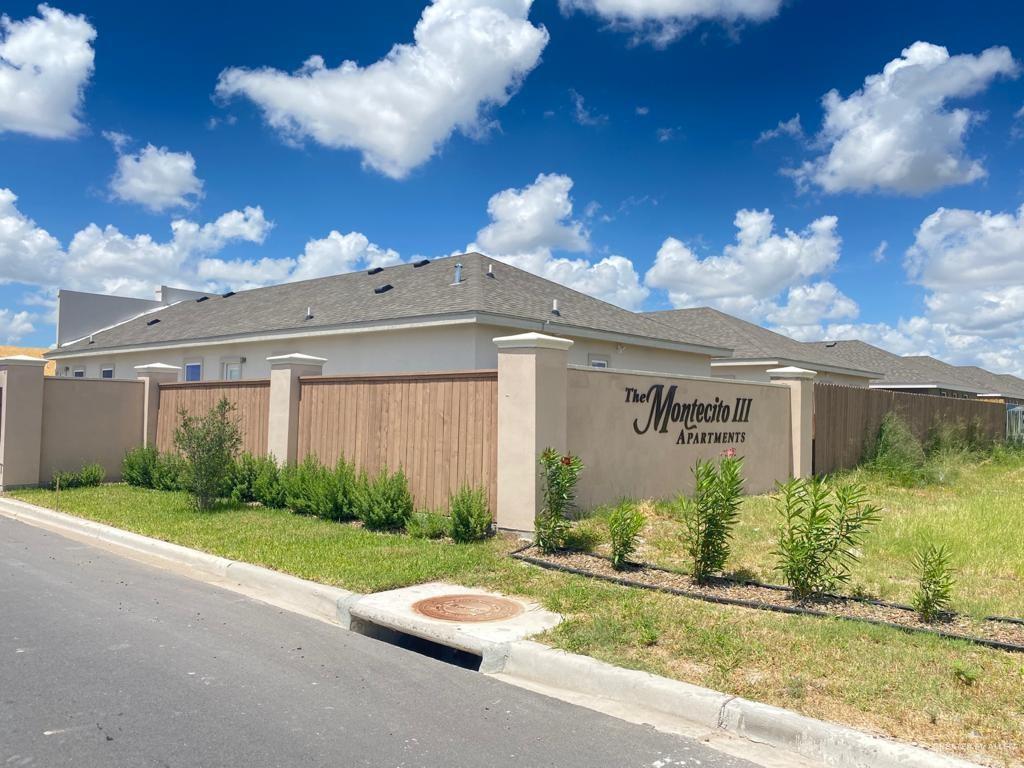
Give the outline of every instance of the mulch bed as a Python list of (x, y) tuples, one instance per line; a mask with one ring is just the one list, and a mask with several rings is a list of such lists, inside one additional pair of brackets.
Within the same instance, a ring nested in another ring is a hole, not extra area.
[(833, 595), (797, 602), (789, 588), (756, 582), (717, 578), (706, 584), (699, 584), (687, 575), (646, 564), (633, 564), (621, 571), (614, 570), (609, 559), (597, 555), (575, 552), (544, 553), (531, 545), (511, 554), (515, 558), (541, 567), (583, 575), (623, 585), (659, 591), (711, 602), (786, 613), (838, 618), (894, 627), (903, 631), (927, 633), (1017, 652), (1024, 652), (1024, 620), (1005, 617), (991, 617), (980, 620), (960, 614), (947, 614), (942, 621), (931, 624), (923, 622), (911, 607), (872, 599)]

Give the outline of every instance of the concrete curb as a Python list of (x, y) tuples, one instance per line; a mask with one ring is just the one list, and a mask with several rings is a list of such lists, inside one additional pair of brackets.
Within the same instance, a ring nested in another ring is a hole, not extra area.
[(794, 753), (833, 768), (980, 768), (976, 764), (839, 725), (807, 717), (788, 710), (727, 695), (716, 691), (638, 671), (623, 669), (591, 658), (553, 649), (530, 640), (508, 643), (504, 667), (498, 673), (503, 676), (650, 711)]
[[(649, 712), (793, 753), (833, 768), (981, 768), (972, 763), (782, 709), (651, 674), (617, 667), (585, 656), (567, 653), (532, 641), (520, 640), (506, 643), (485, 643), (481, 672), (519, 681)], [(8, 498), (0, 498), (0, 514), (44, 529), (243, 594), (267, 603), (352, 630), (362, 620), (359, 602), (366, 596), (245, 563), (231, 560)], [(440, 636), (428, 638), (450, 646), (449, 638)]]
[(27, 524), (53, 531), (66, 537), (103, 548), (161, 568), (171, 569), (184, 576), (216, 585), (272, 605), (330, 623), (348, 628), (347, 607), (363, 596), (356, 593), (310, 581), (251, 564), (232, 560), (33, 505), (10, 498), (0, 498), (0, 514)]

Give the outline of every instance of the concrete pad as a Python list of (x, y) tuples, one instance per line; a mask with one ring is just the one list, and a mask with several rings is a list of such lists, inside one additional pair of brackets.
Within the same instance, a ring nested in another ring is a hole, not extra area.
[[(360, 621), (430, 641), (483, 657), (486, 661), (498, 655), (504, 658), (504, 648), (510, 643), (547, 631), (561, 622), (561, 616), (541, 608), (538, 604), (517, 600), (484, 590), (440, 582), (424, 584), (367, 595), (348, 607), (353, 630), (360, 631)], [(423, 599), (457, 595), (477, 595), (502, 598), (518, 603), (523, 609), (519, 615), (497, 621), (461, 622), (430, 618), (415, 611), (412, 606)]]

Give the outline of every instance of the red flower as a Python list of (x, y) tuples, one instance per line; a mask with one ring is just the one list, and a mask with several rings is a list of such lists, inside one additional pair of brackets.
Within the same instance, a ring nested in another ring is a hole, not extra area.
[(572, 462), (572, 458), (571, 455), (566, 455), (561, 458), (561, 464), (564, 466), (571, 466)]
[(737, 454), (736, 449), (731, 447), (722, 452), (722, 456), (728, 458), (735, 458)]

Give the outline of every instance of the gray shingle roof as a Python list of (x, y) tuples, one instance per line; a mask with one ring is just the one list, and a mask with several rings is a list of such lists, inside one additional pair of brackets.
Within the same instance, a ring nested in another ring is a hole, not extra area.
[(869, 365), (849, 364), (838, 361), (834, 356), (820, 353), (814, 347), (710, 307), (700, 307), (645, 313), (650, 317), (680, 329), (690, 330), (715, 343), (733, 349), (733, 357), (739, 359), (763, 359), (778, 360), (806, 367), (823, 366), (846, 369), (867, 375), (882, 373), (879, 369)]
[[(376, 324), (391, 321), (480, 313), (548, 324), (549, 333), (572, 335), (572, 328), (637, 337), (691, 347), (715, 356), (727, 352), (701, 337), (607, 303), (477, 253), (436, 260), (420, 268), (409, 264), (386, 268), (372, 275), (363, 271), (239, 292), (226, 298), (217, 297), (202, 301), (185, 301), (95, 333), (91, 345), (87, 339), (53, 350), (49, 356), (71, 351), (89, 351), (283, 332)], [(463, 283), (452, 285), (456, 261), (463, 265)], [(560, 315), (552, 314), (552, 300), (558, 299)], [(393, 288), (378, 295), (374, 290), (388, 284)], [(306, 321), (307, 307), (312, 308), (313, 318)], [(493, 265), (494, 277), (487, 277), (488, 266)]]
[(983, 390), (982, 394), (998, 394), (1014, 399), (1024, 399), (1024, 381), (1008, 374), (996, 374), (977, 366), (955, 366), (965, 380), (974, 384)]
[(891, 385), (929, 386), (978, 394), (980, 388), (967, 382), (957, 372), (956, 367), (930, 357), (903, 357), (859, 340), (840, 340), (823, 342), (803, 342), (808, 346), (842, 364), (857, 366), (868, 366), (884, 374), (883, 378), (872, 383), (881, 386)]

